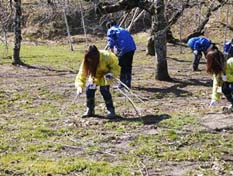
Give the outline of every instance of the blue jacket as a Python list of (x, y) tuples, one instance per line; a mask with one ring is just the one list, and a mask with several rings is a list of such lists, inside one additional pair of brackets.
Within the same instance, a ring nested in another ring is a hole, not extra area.
[(229, 42), (224, 43), (223, 50), (224, 50), (224, 54), (227, 54), (232, 55), (233, 53), (233, 44), (230, 40)]
[(117, 52), (116, 54), (119, 56), (121, 56), (126, 53), (131, 51), (135, 51), (136, 50), (136, 46), (134, 41), (132, 37), (128, 31), (127, 30), (116, 25), (114, 26), (113, 26), (109, 29), (108, 29), (107, 33), (108, 47), (111, 49), (116, 48)]
[(187, 44), (193, 51), (196, 50), (200, 52), (206, 52), (207, 50), (211, 45), (212, 44), (210, 40), (206, 38), (202, 37), (192, 37), (194, 38), (190, 38), (187, 43)]

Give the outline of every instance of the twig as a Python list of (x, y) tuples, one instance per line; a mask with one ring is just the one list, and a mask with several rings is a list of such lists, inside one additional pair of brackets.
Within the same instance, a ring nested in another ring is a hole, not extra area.
[[(145, 165), (145, 164), (140, 161), (138, 161), (137, 164), (138, 167), (142, 176), (149, 176), (148, 170), (147, 169)], [(144, 173), (145, 171), (145, 175)]]
[(132, 99), (119, 88), (117, 88), (120, 92), (121, 93), (127, 98), (132, 105), (138, 115), (141, 116), (141, 113), (140, 112), (134, 103)]
[(113, 78), (116, 82), (120, 84), (132, 95), (137, 98), (140, 102), (144, 103), (143, 99), (147, 99), (148, 100), (147, 98), (142, 97), (138, 95), (133, 92), (132, 91), (129, 87), (117, 78)]

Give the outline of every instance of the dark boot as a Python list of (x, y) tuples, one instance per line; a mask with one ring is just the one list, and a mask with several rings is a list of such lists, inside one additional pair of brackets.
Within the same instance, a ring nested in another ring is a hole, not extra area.
[(94, 106), (95, 108), (95, 93), (96, 89), (90, 89), (90, 85), (89, 85), (86, 90), (86, 99), (87, 97), (86, 103), (87, 107), (86, 111), (82, 116), (82, 118), (89, 117), (91, 117), (95, 115)]
[(82, 118), (91, 117), (95, 115), (95, 113), (94, 109), (88, 108), (87, 107), (86, 111), (82, 116)]
[(106, 117), (110, 119), (117, 117), (116, 116), (114, 108), (110, 108), (112, 109), (108, 109), (108, 112)]
[(200, 60), (202, 56), (201, 52), (200, 52), (196, 55), (194, 55), (193, 67), (193, 71), (198, 71), (198, 68)]
[(101, 86), (100, 89), (101, 93), (103, 97), (108, 111), (107, 118), (114, 118), (116, 116), (115, 111), (113, 104), (112, 97), (109, 90), (109, 86)]

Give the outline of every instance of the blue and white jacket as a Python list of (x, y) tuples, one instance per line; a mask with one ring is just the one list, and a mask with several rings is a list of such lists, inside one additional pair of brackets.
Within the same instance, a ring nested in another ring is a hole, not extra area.
[(131, 35), (127, 30), (116, 25), (114, 26), (112, 26), (109, 30), (108, 28), (107, 34), (108, 46), (110, 49), (114, 49), (115, 48), (118, 56), (121, 56), (128, 52), (137, 50), (136, 49), (136, 45)]
[(210, 40), (208, 38), (202, 37), (192, 37), (194, 38), (190, 38), (187, 43), (187, 44), (193, 51), (197, 50), (198, 52), (202, 52), (206, 53), (206, 51), (210, 48), (212, 44)]

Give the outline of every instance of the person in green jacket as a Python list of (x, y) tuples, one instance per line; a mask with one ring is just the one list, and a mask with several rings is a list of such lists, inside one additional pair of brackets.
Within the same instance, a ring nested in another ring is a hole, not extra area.
[(116, 116), (112, 98), (110, 91), (110, 85), (112, 82), (112, 78), (119, 76), (120, 70), (118, 63), (118, 59), (116, 55), (110, 51), (102, 50), (98, 50), (96, 46), (92, 44), (86, 52), (75, 81), (75, 86), (77, 89), (77, 93), (79, 96), (82, 92), (84, 87), (86, 86), (86, 99), (87, 99), (86, 103), (87, 109), (85, 113), (84, 113), (82, 117), (90, 117), (95, 115), (95, 94), (97, 86), (100, 86), (100, 92), (104, 99), (108, 112), (107, 118), (113, 118)]
[(222, 92), (230, 103), (231, 103), (229, 107), (227, 108), (232, 108), (233, 104), (233, 57), (230, 58), (226, 61), (225, 61), (223, 53), (219, 52), (221, 51), (214, 50), (214, 51), (209, 52), (206, 57), (207, 59), (207, 72), (213, 75), (213, 82), (212, 99), (210, 105), (211, 106), (215, 106), (219, 103), (217, 103), (220, 99), (221, 94)]

